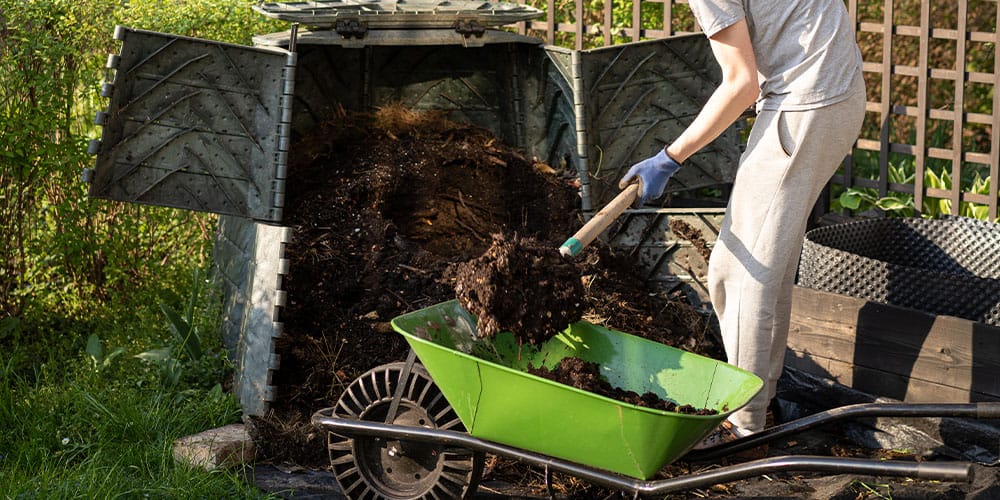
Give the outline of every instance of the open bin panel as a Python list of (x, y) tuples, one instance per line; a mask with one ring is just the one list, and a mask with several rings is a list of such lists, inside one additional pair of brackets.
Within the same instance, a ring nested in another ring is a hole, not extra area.
[(101, 92), (111, 100), (107, 112), (98, 113), (95, 122), (103, 126), (102, 139), (91, 144), (91, 152), (97, 154), (96, 166), (84, 176), (91, 180), (90, 195), (95, 197), (234, 215), (274, 222), (280, 221), (283, 202), (288, 125), (290, 117), (289, 100), (294, 55), (279, 49), (261, 49), (119, 27), (115, 37), (122, 41), (121, 53), (110, 57), (107, 65), (113, 76)]
[[(697, 115), (721, 80), (721, 71), (703, 34), (690, 34), (663, 39), (617, 45), (579, 52), (578, 85), (584, 107), (589, 160), (590, 202), (594, 208), (601, 207), (619, 193), (618, 182), (630, 166), (652, 155), (675, 139)], [(686, 191), (733, 182), (738, 159), (743, 150), (739, 124), (727, 129), (721, 136), (687, 160), (684, 167), (671, 178), (667, 192)]]

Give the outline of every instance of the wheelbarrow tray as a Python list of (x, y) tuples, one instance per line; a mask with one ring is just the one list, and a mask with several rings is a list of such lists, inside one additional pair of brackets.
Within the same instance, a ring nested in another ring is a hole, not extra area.
[[(540, 346), (519, 345), (508, 331), (488, 340), (475, 337), (476, 318), (452, 300), (394, 318), (391, 326), (405, 338), (472, 436), (637, 478), (648, 479), (666, 464), (680, 458), (730, 414), (746, 404), (763, 386), (761, 378), (729, 364), (581, 320)], [(685, 405), (718, 411), (713, 415), (698, 415), (656, 410), (625, 403), (527, 373), (528, 366), (552, 367), (568, 355), (599, 364), (601, 373), (611, 385), (642, 394), (649, 391), (680, 406)]]

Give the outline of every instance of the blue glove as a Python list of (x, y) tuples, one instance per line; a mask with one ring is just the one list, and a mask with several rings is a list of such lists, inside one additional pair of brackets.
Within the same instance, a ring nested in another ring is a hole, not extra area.
[(640, 199), (634, 206), (641, 206), (662, 195), (670, 178), (682, 167), (667, 154), (665, 148), (656, 155), (633, 165), (621, 180), (618, 188), (623, 189), (638, 179), (640, 185)]

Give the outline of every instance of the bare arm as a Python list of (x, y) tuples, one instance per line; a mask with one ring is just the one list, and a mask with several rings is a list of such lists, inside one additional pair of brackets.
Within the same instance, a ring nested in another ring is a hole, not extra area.
[(713, 93), (695, 119), (681, 135), (667, 147), (667, 153), (676, 161), (681, 163), (717, 137), (727, 128), (749, 107), (754, 103), (760, 92), (755, 61), (746, 20), (741, 20), (710, 37), (710, 45), (714, 55), (722, 70), (722, 83)]

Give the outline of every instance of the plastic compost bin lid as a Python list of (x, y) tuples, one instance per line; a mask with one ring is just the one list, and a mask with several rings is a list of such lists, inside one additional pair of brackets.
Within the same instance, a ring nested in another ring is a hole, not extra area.
[(314, 0), (305, 2), (271, 3), (261, 3), (252, 8), (268, 17), (299, 23), (311, 28), (328, 29), (343, 21), (351, 20), (364, 22), (369, 29), (392, 28), (451, 28), (460, 22), (468, 23), (473, 22), (481, 26), (498, 26), (540, 17), (544, 12), (531, 6), (502, 2), (488, 2), (472, 0)]

